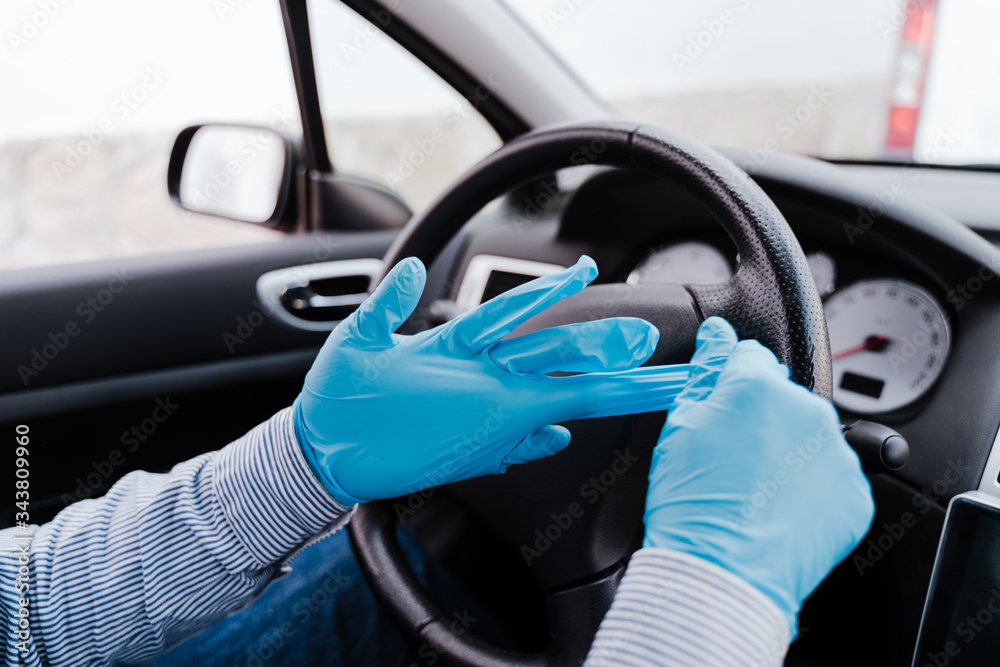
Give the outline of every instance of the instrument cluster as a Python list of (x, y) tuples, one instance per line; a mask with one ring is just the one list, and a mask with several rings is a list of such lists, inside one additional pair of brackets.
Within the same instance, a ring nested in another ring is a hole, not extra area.
[[(952, 340), (949, 316), (940, 301), (925, 288), (909, 280), (887, 277), (859, 279), (842, 286), (837, 285), (837, 264), (831, 256), (823, 252), (813, 252), (806, 256), (824, 306), (829, 331), (833, 363), (834, 401), (838, 407), (862, 415), (875, 415), (896, 411), (913, 404), (931, 388), (945, 368)], [(630, 284), (649, 283), (713, 284), (730, 279), (738, 261), (733, 262), (716, 246), (700, 241), (682, 241), (657, 248), (640, 261), (626, 279)]]

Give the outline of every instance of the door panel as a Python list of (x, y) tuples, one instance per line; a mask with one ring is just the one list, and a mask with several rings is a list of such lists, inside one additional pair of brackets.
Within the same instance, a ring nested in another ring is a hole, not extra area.
[[(0, 273), (0, 360), (0, 433), (13, 434), (17, 423), (30, 427), (31, 522), (42, 523), (72, 501), (101, 495), (112, 483), (130, 470), (166, 471), (175, 463), (223, 446), (292, 401), (326, 333), (296, 329), (260, 304), (255, 284), (261, 275), (275, 269), (347, 259), (382, 257), (395, 232), (294, 235), (268, 244)], [(4, 501), (4, 526), (12, 523), (13, 497)]]
[(248, 332), (240, 323), (262, 309), (254, 285), (261, 274), (279, 268), (347, 258), (380, 257), (394, 234), (390, 233), (299, 235), (266, 244), (35, 269), (0, 274), (0, 321), (4, 322), (3, 343), (0, 347), (0, 395), (65, 383), (285, 349), (322, 342), (322, 335), (297, 330), (270, 316)]

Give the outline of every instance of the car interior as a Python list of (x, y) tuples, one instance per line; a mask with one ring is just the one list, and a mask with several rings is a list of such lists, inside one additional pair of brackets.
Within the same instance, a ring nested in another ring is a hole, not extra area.
[[(402, 331), (411, 333), (438, 325), (517, 285), (592, 256), (601, 270), (595, 284), (523, 326), (518, 334), (557, 324), (624, 315), (643, 317), (660, 328), (660, 342), (648, 365), (689, 360), (698, 324), (710, 315), (725, 315), (741, 336), (761, 339), (790, 367), (792, 379), (833, 401), (872, 486), (877, 511), (870, 532), (805, 603), (786, 665), (921, 665), (918, 645), (952, 622), (958, 589), (998, 571), (973, 560), (971, 543), (1000, 556), (992, 498), (1000, 499), (1000, 280), (1000, 177), (993, 166), (930, 165), (911, 159), (829, 159), (772, 150), (758, 160), (742, 148), (711, 146), (669, 127), (635, 121), (614, 113), (561, 57), (503, 2), (343, 0), (342, 4), (418, 59), (475, 108), (503, 143), (416, 210), (385, 182), (339, 170), (324, 124), (314, 13), (306, 0), (279, 0), (301, 121), (301, 133), (234, 122), (193, 124), (177, 133), (163, 185), (176, 207), (280, 231), (276, 241), (0, 272), (0, 306), (5, 374), (0, 379), (0, 430), (27, 423), (46, 452), (32, 458), (32, 521), (44, 522), (70, 503), (100, 495), (131, 469), (158, 472), (231, 441), (292, 402), (327, 333), (359, 305), (384, 272), (402, 257), (419, 256), (429, 268), (423, 301)], [(362, 506), (348, 528), (355, 552), (372, 592), (408, 640), (438, 647), (442, 665), (561, 665), (581, 662), (632, 553), (642, 545), (646, 473), (664, 413), (571, 422), (572, 446), (554, 457), (491, 476)], [(446, 631), (447, 615), (408, 567), (396, 531), (408, 530), (496, 616), (509, 638), (503, 645)], [(573, 501), (593, 508), (568, 528), (557, 519)], [(1000, 624), (974, 644), (981, 657), (1000, 642)], [(254, 152), (238, 170), (227, 156)], [(16, 508), (10, 499), (3, 525), (13, 525)], [(948, 506), (955, 497), (972, 492), (970, 504)], [(635, 463), (616, 467), (624, 451)]]

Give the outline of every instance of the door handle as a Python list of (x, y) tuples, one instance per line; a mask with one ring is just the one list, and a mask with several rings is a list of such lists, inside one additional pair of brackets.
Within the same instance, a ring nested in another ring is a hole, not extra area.
[(380, 259), (364, 258), (317, 263), (281, 269), (263, 274), (258, 280), (256, 286), (258, 295), (267, 312), (272, 313), (279, 319), (297, 328), (318, 331), (331, 330), (366, 299), (373, 280), (381, 274), (383, 264)]
[(369, 294), (365, 292), (353, 294), (330, 296), (321, 295), (316, 293), (310, 285), (304, 286), (289, 287), (281, 296), (282, 303), (294, 313), (313, 309), (338, 308), (343, 307), (360, 306)]

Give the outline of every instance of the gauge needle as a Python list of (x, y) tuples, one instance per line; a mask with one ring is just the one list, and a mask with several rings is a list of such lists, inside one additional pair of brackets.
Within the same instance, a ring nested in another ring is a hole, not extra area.
[(832, 360), (836, 361), (843, 358), (865, 350), (882, 351), (889, 341), (888, 337), (884, 336), (870, 336), (863, 342), (857, 345), (840, 351), (832, 355)]

